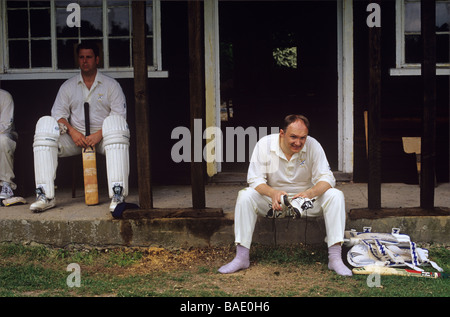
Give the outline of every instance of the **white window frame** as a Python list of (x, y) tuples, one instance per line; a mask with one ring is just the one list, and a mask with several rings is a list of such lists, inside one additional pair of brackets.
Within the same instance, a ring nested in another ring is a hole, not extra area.
[[(78, 69), (68, 70), (59, 70), (55, 68), (56, 62), (52, 60), (52, 66), (47, 68), (11, 69), (7, 69), (6, 56), (8, 53), (8, 41), (6, 31), (6, 13), (7, 15), (6, 1), (1, 1), (0, 6), (0, 15), (1, 19), (0, 28), (0, 80), (23, 80), (46, 79), (66, 79), (71, 77), (80, 71)], [(153, 0), (153, 65), (148, 67), (148, 78), (168, 78), (168, 71), (162, 70), (161, 35), (161, 21), (160, 0)], [(115, 78), (134, 78), (134, 73), (132, 65), (131, 67), (112, 67), (100, 69), (103, 73)], [(52, 58), (56, 59), (55, 49), (56, 50), (55, 0), (51, 0), (51, 40)], [(103, 0), (103, 28), (107, 34), (107, 0)], [(103, 37), (103, 43), (107, 42), (107, 37)], [(105, 53), (105, 59), (108, 58), (106, 51)]]
[[(421, 75), (421, 64), (415, 63), (405, 63), (405, 30), (404, 26), (405, 16), (405, 4), (404, 0), (396, 0), (395, 8), (396, 10), (396, 54), (396, 67), (390, 69), (390, 76), (417, 76)], [(450, 64), (438, 63), (436, 65), (436, 75), (450, 75)]]

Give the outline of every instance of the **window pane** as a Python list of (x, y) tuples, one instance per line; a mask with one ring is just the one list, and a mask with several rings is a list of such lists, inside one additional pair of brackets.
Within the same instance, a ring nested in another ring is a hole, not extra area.
[(146, 34), (149, 35), (153, 35), (153, 9), (151, 6), (147, 6), (146, 9)]
[(436, 37), (436, 59), (437, 63), (449, 63), (449, 49), (450, 51), (449, 42), (449, 35), (447, 34), (438, 34)]
[(48, 7), (49, 8), (51, 4), (50, 5), (50, 1), (37, 1), (33, 0), (29, 2), (30, 6), (31, 7), (38, 8), (42, 8), (46, 7), (46, 8)]
[(419, 35), (406, 35), (405, 38), (405, 59), (406, 63), (421, 63), (422, 59), (422, 47), (421, 36)]
[(81, 17), (81, 26), (80, 30), (81, 32), (81, 36), (86, 37), (92, 37), (94, 36), (98, 37), (103, 36), (102, 17), (102, 8), (93, 8), (89, 7), (87, 8), (83, 6), (81, 9), (82, 12)]
[[(421, 31), (421, 25), (420, 2), (405, 2), (405, 63), (422, 63), (422, 41), (420, 33)], [(440, 1), (436, 3), (436, 59), (437, 63), (449, 63), (449, 34), (448, 36), (450, 20), (450, 1)]]
[(34, 40), (32, 41), (31, 42), (31, 61), (32, 67), (51, 67), (51, 41), (49, 40)]
[(9, 60), (10, 68), (29, 68), (29, 57), (28, 42), (29, 41), (26, 40), (22, 41), (9, 41)]
[(73, 2), (75, 1), (65, 0), (61, 0), (59, 1), (55, 1), (55, 6), (59, 8), (62, 7), (66, 8), (69, 3)]
[(84, 1), (80, 1), (80, 5), (82, 5), (84, 7), (102, 7), (102, 0), (82, 0)]
[(129, 11), (128, 7), (125, 8), (121, 7), (112, 7), (114, 8), (109, 8), (108, 12), (109, 26), (109, 36), (118, 36), (123, 35), (127, 36), (130, 34)]
[(78, 40), (57, 40), (57, 51), (58, 69), (75, 69), (79, 66), (77, 64), (76, 53), (76, 45), (78, 44)]
[[(405, 32), (409, 33), (412, 32), (416, 32), (416, 33), (421, 31), (421, 13), (420, 2), (405, 2)], [(436, 2), (436, 27), (438, 31), (444, 31), (449, 29), (448, 25), (450, 20), (450, 2)]]
[(127, 0), (108, 0), (108, 6), (127, 6), (131, 5), (129, 1)]
[(147, 65), (150, 66), (156, 66), (154, 65), (153, 56), (153, 39), (151, 38), (147, 38), (146, 40), (147, 48), (146, 46), (147, 56)]
[(130, 39), (110, 39), (109, 42), (109, 51), (110, 67), (126, 67), (130, 66)]
[(10, 8), (27, 8), (27, 2), (25, 1), (7, 1), (7, 7)]
[(28, 10), (8, 10), (8, 38), (28, 38)]
[(448, 31), (449, 29), (450, 17), (450, 2), (446, 3), (438, 2), (440, 3), (436, 3), (436, 23), (437, 31)]
[(31, 26), (30, 28), (32, 37), (48, 37), (51, 35), (50, 28), (50, 9), (43, 9), (39, 10), (30, 10), (30, 22)]
[(421, 30), (420, 6), (420, 2), (408, 3), (409, 2), (405, 3), (405, 32), (420, 32)]

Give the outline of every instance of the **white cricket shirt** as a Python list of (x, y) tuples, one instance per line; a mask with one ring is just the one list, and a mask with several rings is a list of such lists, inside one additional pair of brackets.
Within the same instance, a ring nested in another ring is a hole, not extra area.
[(107, 116), (115, 114), (123, 116), (126, 120), (126, 100), (120, 84), (116, 80), (97, 71), (95, 80), (90, 90), (86, 86), (80, 74), (69, 79), (63, 83), (59, 90), (50, 114), (57, 120), (64, 118), (77, 130), (82, 133), (85, 133), (85, 126), (84, 103), (88, 102), (90, 106), (90, 129), (91, 134), (101, 129), (104, 120)]
[(285, 191), (288, 193), (297, 193), (305, 191), (321, 181), (325, 181), (334, 187), (336, 183), (334, 176), (331, 170), (324, 151), (319, 142), (311, 136), (307, 136), (305, 144), (301, 151), (293, 155), (289, 161), (287, 159), (280, 146), (279, 133), (265, 136), (259, 140), (254, 149), (249, 166), (247, 181), (250, 187), (255, 188), (259, 185), (265, 183), (275, 189)]

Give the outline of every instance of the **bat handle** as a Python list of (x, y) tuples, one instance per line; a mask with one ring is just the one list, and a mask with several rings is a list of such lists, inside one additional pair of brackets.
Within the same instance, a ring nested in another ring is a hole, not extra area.
[(84, 104), (85, 123), (86, 134), (84, 135), (89, 136), (90, 134), (90, 123), (89, 108), (89, 104), (90, 103), (86, 102)]

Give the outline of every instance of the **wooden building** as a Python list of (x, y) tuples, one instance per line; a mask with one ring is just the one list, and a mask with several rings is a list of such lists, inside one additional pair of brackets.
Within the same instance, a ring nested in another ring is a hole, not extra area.
[[(270, 131), (288, 113), (302, 113), (309, 117), (312, 124), (310, 134), (321, 142), (327, 154), (331, 167), (341, 178), (361, 182), (368, 182), (368, 161), (364, 114), (370, 103), (370, 79), (369, 41), (371, 28), (379, 31), (380, 67), (380, 106), (381, 182), (418, 183), (415, 154), (404, 152), (402, 137), (421, 137), (424, 98), (421, 70), (420, 0), (378, 0), (379, 8), (368, 7), (374, 1), (352, 0), (322, 1), (227, 1), (209, 0), (199, 1), (197, 9), (192, 9), (192, 1), (146, 0), (147, 81), (149, 137), (152, 184), (187, 184), (191, 183), (190, 162), (175, 162), (173, 148), (180, 140), (180, 135), (173, 134), (176, 127), (191, 127), (192, 88), (201, 92), (200, 104), (201, 134), (207, 127), (218, 127), (223, 134), (223, 160), (205, 160), (195, 167), (204, 170), (204, 179), (226, 172), (245, 172), (251, 150), (249, 139), (244, 147), (230, 140), (238, 130), (265, 127)], [(1, 1), (0, 12), (0, 86), (12, 94), (16, 105), (15, 122), (19, 137), (15, 166), (19, 188), (26, 194), (32, 193), (34, 182), (32, 144), (35, 124), (40, 116), (49, 114), (61, 82), (77, 73), (73, 48), (79, 40), (97, 41), (102, 49), (102, 71), (118, 80), (124, 89), (128, 104), (128, 120), (132, 133), (130, 185), (138, 186), (138, 153), (136, 116), (135, 85), (133, 65), (132, 1), (114, 1), (102, 0), (80, 1), (80, 27), (70, 27), (68, 17), (75, 12), (67, 6), (78, 1), (19, 1)], [(436, 1), (436, 182), (449, 182), (449, 107), (450, 44), (449, 39), (450, 1)], [(57, 182), (60, 186), (72, 183), (72, 161), (60, 160)], [(194, 37), (204, 45), (192, 47)], [(247, 154), (243, 162), (238, 152), (244, 150)], [(193, 66), (201, 70), (192, 79)], [(201, 150), (210, 141), (202, 139)], [(99, 181), (106, 178), (100, 169)], [(198, 19), (194, 26), (193, 13)], [(370, 25), (375, 19), (379, 26)], [(195, 78), (197, 85), (190, 86)]]

